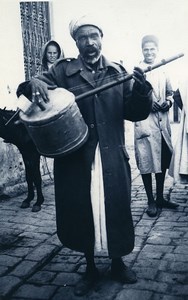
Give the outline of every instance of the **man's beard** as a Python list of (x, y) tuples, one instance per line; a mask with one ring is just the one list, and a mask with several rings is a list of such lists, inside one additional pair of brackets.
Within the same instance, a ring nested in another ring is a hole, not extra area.
[(91, 64), (95, 64), (99, 59), (101, 55), (101, 48), (89, 47), (84, 51), (82, 51), (81, 55), (86, 63)]

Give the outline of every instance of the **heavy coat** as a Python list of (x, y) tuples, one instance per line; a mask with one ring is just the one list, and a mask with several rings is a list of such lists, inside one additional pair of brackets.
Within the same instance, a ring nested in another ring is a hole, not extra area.
[[(55, 159), (54, 165), (55, 194), (57, 221), (57, 234), (62, 243), (69, 248), (83, 252), (90, 251), (94, 244), (94, 230), (90, 195), (91, 173), (91, 166), (94, 159), (95, 150), (98, 143), (100, 148), (103, 171), (103, 176), (105, 199), (106, 222), (109, 256), (114, 257), (119, 257), (127, 254), (131, 252), (134, 246), (134, 231), (130, 207), (131, 199), (131, 176), (129, 162), (129, 158), (125, 148), (124, 139), (124, 119), (135, 121), (143, 119), (147, 117), (149, 113), (151, 105), (151, 86), (147, 84), (145, 92), (141, 97), (134, 85), (131, 93), (131, 81), (118, 85), (97, 94), (78, 101), (76, 102), (89, 129), (89, 137), (86, 143), (78, 150), (64, 157)], [(51, 85), (56, 85), (67, 89), (77, 95), (79, 95), (99, 85), (109, 82), (118, 74), (125, 72), (124, 68), (117, 64), (108, 62), (104, 57), (101, 57), (101, 63), (98, 75), (97, 83), (94, 79), (93, 75), (83, 64), (80, 58), (76, 59), (65, 59), (58, 62), (53, 66), (48, 73), (39, 78)]]
[[(162, 142), (162, 138), (164, 139), (171, 153), (172, 153), (173, 149), (171, 139), (171, 131), (169, 119), (168, 112), (161, 112), (163, 111), (153, 112), (151, 111), (147, 119), (135, 123), (135, 155), (138, 168), (141, 174), (153, 173), (157, 173), (161, 172), (161, 158)], [(173, 95), (171, 86), (170, 82), (165, 73), (163, 69), (156, 69), (146, 75), (147, 80), (150, 82), (153, 88), (152, 97), (154, 101), (158, 101), (159, 104), (161, 104), (168, 99), (173, 100), (172, 95)], [(140, 63), (142, 68), (146, 68), (148, 65), (144, 63)]]

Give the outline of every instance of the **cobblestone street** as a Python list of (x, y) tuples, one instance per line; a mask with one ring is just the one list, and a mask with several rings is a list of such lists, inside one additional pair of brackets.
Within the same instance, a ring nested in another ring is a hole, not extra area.
[(86, 297), (76, 297), (73, 293), (73, 288), (85, 269), (85, 261), (81, 253), (71, 251), (61, 245), (56, 235), (54, 196), (54, 188), (53, 183), (43, 187), (45, 201), (40, 212), (31, 212), (31, 208), (21, 209), (20, 205), (24, 198), (25, 194), (0, 201), (0, 224), (1, 228), (0, 241), (0, 299), (23, 300), (72, 300), (81, 299), (96, 300), (100, 299), (109, 300), (188, 300), (188, 185), (173, 185), (173, 179), (167, 175), (165, 186), (165, 197), (179, 203), (177, 210), (164, 209), (154, 218), (149, 218), (145, 212), (147, 201), (143, 185), (134, 160), (133, 146), (130, 144), (128, 148), (132, 172), (132, 210), (135, 227), (136, 241), (134, 251), (125, 258), (125, 262), (137, 272), (138, 283), (131, 285), (122, 285), (111, 280), (110, 275), (110, 260), (104, 255), (95, 258), (102, 278), (93, 290)]

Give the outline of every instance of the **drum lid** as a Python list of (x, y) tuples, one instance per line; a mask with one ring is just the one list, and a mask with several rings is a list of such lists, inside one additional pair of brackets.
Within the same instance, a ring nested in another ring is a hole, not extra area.
[(66, 112), (69, 107), (74, 103), (75, 99), (75, 98), (74, 94), (63, 88), (55, 88), (57, 89), (47, 91), (49, 92), (49, 97), (50, 101), (46, 103), (42, 102), (45, 108), (45, 110), (41, 110), (37, 105), (33, 105), (33, 107), (31, 111), (28, 115), (24, 114), (21, 110), (20, 114), (20, 117), (23, 122), (30, 123), (38, 123), (43, 124), (55, 119), (56, 119), (65, 112)]

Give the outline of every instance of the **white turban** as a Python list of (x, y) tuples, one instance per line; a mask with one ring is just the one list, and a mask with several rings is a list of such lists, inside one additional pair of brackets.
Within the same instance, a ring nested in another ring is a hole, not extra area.
[(99, 22), (95, 19), (97, 18), (92, 18), (94, 17), (84, 15), (83, 17), (82, 15), (82, 17), (78, 19), (74, 19), (70, 22), (69, 27), (70, 33), (73, 39), (75, 40), (75, 37), (76, 33), (80, 27), (88, 25), (91, 26), (93, 26), (99, 29), (101, 33), (102, 37), (103, 36), (103, 32), (100, 25), (99, 26)]

